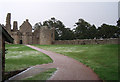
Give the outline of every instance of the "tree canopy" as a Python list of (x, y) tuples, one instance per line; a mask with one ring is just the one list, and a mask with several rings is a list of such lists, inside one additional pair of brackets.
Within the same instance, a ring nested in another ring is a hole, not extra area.
[(65, 28), (65, 26), (62, 21), (58, 20), (53, 17), (52, 18), (43, 22), (43, 24), (39, 23), (41, 22), (35, 24), (34, 27), (34, 29), (39, 28), (42, 26), (48, 26), (49, 28), (53, 28), (54, 26), (55, 30), (55, 39), (58, 40), (72, 40), (74, 38), (74, 34), (72, 30), (69, 29), (71, 28)]
[(97, 31), (95, 25), (90, 25), (89, 23), (82, 19), (79, 19), (78, 22), (75, 23), (76, 25), (75, 24), (76, 28), (74, 30), (76, 40), (77, 39), (94, 39), (96, 37), (96, 33)]
[(52, 18), (43, 22), (43, 24), (40, 22), (36, 23), (34, 26), (34, 30), (41, 28), (43, 26), (48, 26), (49, 28), (53, 28), (54, 26), (55, 30), (55, 39), (58, 40), (66, 40), (81, 39), (93, 39), (98, 38), (96, 39), (105, 38), (118, 38), (120, 35), (120, 17), (119, 20), (118, 19), (117, 23), (116, 27), (115, 25), (109, 25), (104, 23), (99, 27), (97, 29), (95, 25), (92, 25), (83, 19), (77, 19), (79, 20), (75, 23), (74, 27), (75, 25), (75, 28), (71, 30), (70, 28), (66, 28), (66, 27), (63, 23), (62, 21), (55, 19), (57, 18), (52, 17)]
[(116, 26), (104, 24), (102, 24), (101, 27), (98, 27), (98, 36), (96, 37), (101, 38), (118, 38), (118, 34), (119, 36), (118, 32), (119, 28)]
[(120, 27), (120, 17), (117, 22), (117, 26)]

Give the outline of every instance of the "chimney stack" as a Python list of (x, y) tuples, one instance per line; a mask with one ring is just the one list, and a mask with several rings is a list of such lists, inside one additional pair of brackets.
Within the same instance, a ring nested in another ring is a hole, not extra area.
[(18, 30), (18, 28), (17, 21), (14, 21), (13, 24), (13, 30), (14, 32)]
[(6, 19), (6, 26), (5, 24), (6, 29), (10, 35), (11, 33), (11, 13), (8, 13)]

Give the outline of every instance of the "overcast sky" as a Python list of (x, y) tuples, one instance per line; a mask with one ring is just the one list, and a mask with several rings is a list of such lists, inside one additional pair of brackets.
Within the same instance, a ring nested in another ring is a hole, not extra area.
[(91, 1), (85, 0), (73, 0), (69, 1), (67, 0), (57, 1), (53, 0), (49, 0), (49, 3), (48, 0), (13, 0), (1, 0), (0, 3), (0, 22), (1, 24), (5, 24), (6, 18), (7, 13), (11, 13), (11, 23), (13, 26), (13, 21), (18, 21), (18, 26), (20, 26), (26, 19), (30, 19), (29, 20), (33, 27), (36, 22), (42, 22), (51, 18), (51, 17), (55, 17), (57, 19), (62, 21), (66, 27), (73, 28), (73, 26), (77, 20), (81, 18), (90, 23), (91, 25), (94, 24), (97, 26), (99, 26), (104, 23), (112, 25), (116, 25), (116, 21), (118, 20), (118, 0), (106, 0), (99, 2), (96, 0), (89, 0)]

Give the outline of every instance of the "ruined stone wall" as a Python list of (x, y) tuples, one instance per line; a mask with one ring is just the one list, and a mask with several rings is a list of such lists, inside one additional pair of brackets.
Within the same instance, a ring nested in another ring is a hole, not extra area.
[(52, 44), (53, 38), (53, 30), (47, 27), (48, 26), (43, 26), (42, 28), (41, 26), (40, 33), (40, 39), (39, 44), (45, 45), (49, 45)]
[(52, 44), (54, 44), (55, 40), (55, 28), (52, 28), (51, 30), (51, 34)]
[(14, 39), (14, 44), (20, 44), (20, 38), (21, 34), (18, 32), (12, 32), (12, 36)]
[(29, 22), (27, 18), (26, 21), (24, 21), (20, 27), (20, 30), (18, 30), (18, 26), (17, 21), (14, 21), (13, 24), (13, 29), (11, 29), (11, 13), (8, 13), (6, 19), (6, 27), (5, 28), (10, 34), (14, 39), (14, 44), (53, 44), (55, 40), (55, 35), (54, 30), (56, 29), (51, 29), (46, 26), (43, 26), (41, 30), (39, 27), (39, 29), (34, 31), (33, 33), (32, 30), (32, 26)]
[(56, 40), (54, 44), (72, 44), (79, 45), (92, 44), (118, 44), (118, 38), (114, 39), (102, 39), (104, 40), (96, 39), (91, 39), (77, 40)]
[(22, 44), (27, 44), (27, 42), (28, 42), (26, 33), (22, 33)]
[(14, 21), (13, 24), (13, 31), (16, 32), (18, 31), (18, 26), (17, 21)]
[(28, 40), (28, 44), (33, 44), (32, 38), (32, 36), (33, 38), (32, 33), (28, 33), (27, 38)]
[(39, 44), (40, 42), (39, 43), (40, 39), (40, 29), (35, 30), (32, 34), (33, 36), (32, 35), (33, 44)]
[(11, 33), (11, 13), (8, 13), (6, 19), (6, 24), (5, 27), (7, 28), (5, 28), (10, 35)]
[(21, 37), (22, 43), (23, 44), (33, 44), (32, 38), (32, 36), (33, 38), (32, 33), (22, 33), (22, 39)]
[(39, 44), (39, 38), (38, 40), (34, 34), (32, 37), (32, 44)]
[(23, 33), (28, 32), (32, 33), (32, 27), (27, 18), (26, 21), (24, 21), (22, 25), (20, 27), (20, 32)]

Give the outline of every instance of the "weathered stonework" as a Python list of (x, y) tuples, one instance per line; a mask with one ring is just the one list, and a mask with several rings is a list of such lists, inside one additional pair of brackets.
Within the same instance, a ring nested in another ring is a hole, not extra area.
[(32, 26), (29, 22), (27, 18), (26, 21), (25, 20), (21, 26), (20, 25), (20, 30), (18, 30), (22, 33), (28, 32), (32, 33)]
[(54, 38), (53, 33), (53, 29), (49, 29), (47, 26), (43, 26), (42, 28), (41, 26), (40, 33), (40, 40), (39, 38), (40, 42), (39, 40), (40, 43), (38, 43), (43, 45), (46, 44), (50, 45), (48, 44), (52, 44)]
[(17, 21), (14, 21), (13, 24), (13, 30), (14, 32), (19, 30), (18, 29)]
[(105, 40), (96, 39), (76, 40), (59, 40), (55, 41), (55, 28), (53, 28), (51, 29), (46, 26), (43, 26), (40, 28), (35, 29), (33, 33), (32, 30), (32, 26), (29, 22), (27, 18), (20, 27), (20, 30), (18, 30), (18, 28), (17, 21), (14, 21), (13, 24), (13, 28), (11, 31), (11, 25), (10, 23), (11, 19), (11, 15), (12, 14), (8, 13), (6, 19), (6, 26), (5, 28), (14, 39), (14, 44), (39, 44), (43, 45), (58, 44), (73, 44), (78, 45), (93, 44), (118, 44), (118, 39), (103, 39)]
[(39, 43), (40, 39), (39, 41), (40, 37), (40, 29), (38, 29), (34, 30), (34, 32), (32, 33), (33, 39), (32, 37), (33, 41), (33, 44), (39, 44), (40, 42)]
[(96, 39), (91, 39), (77, 40), (56, 40), (54, 44), (60, 44), (58, 45), (65, 44), (69, 44), (80, 45), (93, 44), (120, 44), (117, 42), (119, 42), (118, 38), (113, 38), (115, 39), (102, 39), (104, 40)]
[(6, 26), (5, 24), (6, 29), (10, 35), (11, 33), (11, 13), (8, 13), (6, 19)]
[(41, 27), (41, 29), (37, 29), (33, 31), (35, 32), (32, 32), (32, 26), (29, 22), (27, 18), (26, 21), (25, 20), (21, 26), (20, 25), (20, 30), (18, 30), (18, 26), (17, 21), (14, 21), (13, 24), (13, 29), (11, 29), (11, 24), (10, 23), (11, 19), (11, 15), (9, 12), (6, 19), (6, 29), (9, 33), (14, 39), (14, 44), (42, 44), (46, 45), (47, 44), (48, 45), (53, 43), (55, 39), (54, 34), (54, 28), (52, 29), (50, 29), (45, 26)]
[(19, 44), (20, 42), (20, 36), (21, 36), (20, 32), (12, 32), (12, 36), (14, 39), (14, 44)]

